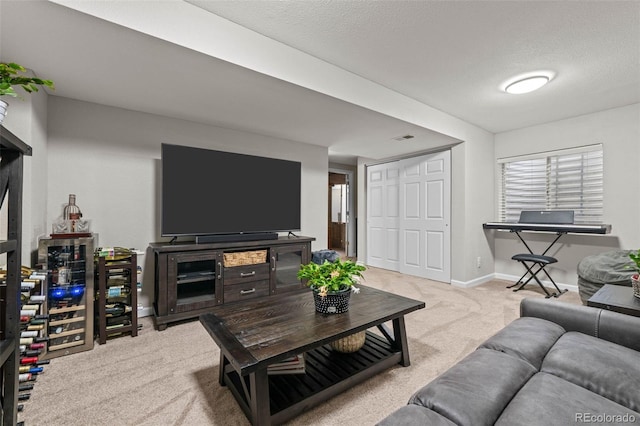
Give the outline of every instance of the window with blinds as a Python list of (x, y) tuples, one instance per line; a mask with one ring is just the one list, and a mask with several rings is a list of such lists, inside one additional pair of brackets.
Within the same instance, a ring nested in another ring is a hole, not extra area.
[(498, 161), (501, 173), (499, 193), (499, 220), (506, 222), (518, 222), (521, 210), (574, 210), (575, 223), (602, 223), (603, 211), (603, 153), (602, 144), (504, 159)]

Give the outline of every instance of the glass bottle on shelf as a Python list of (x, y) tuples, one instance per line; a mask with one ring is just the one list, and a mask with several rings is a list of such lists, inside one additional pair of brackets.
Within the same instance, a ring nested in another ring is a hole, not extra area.
[(105, 257), (105, 260), (109, 261), (126, 259), (131, 257), (133, 253), (132, 249), (121, 247), (98, 247), (94, 253), (94, 258), (96, 259), (99, 257)]
[(69, 203), (64, 207), (63, 214), (63, 220), (77, 220), (81, 218), (82, 214), (80, 208), (76, 204), (76, 194), (69, 194)]
[(70, 232), (78, 232), (77, 225), (81, 222), (82, 214), (80, 208), (76, 204), (76, 194), (69, 194), (69, 203), (64, 207), (63, 212), (63, 220), (68, 223)]

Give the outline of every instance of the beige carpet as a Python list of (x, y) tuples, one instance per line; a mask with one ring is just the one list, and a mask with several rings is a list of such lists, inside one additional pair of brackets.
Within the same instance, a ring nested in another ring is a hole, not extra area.
[[(249, 424), (229, 391), (218, 384), (219, 350), (197, 320), (172, 325), (160, 332), (154, 329), (152, 318), (142, 318), (144, 326), (138, 337), (124, 336), (110, 340), (104, 345), (96, 345), (93, 350), (53, 359), (38, 378), (30, 400), (26, 401), (24, 410), (18, 416), (27, 426), (50, 425), (226, 425), (245, 425)], [(365, 274), (365, 284), (374, 287), (424, 301), (427, 308), (411, 313), (406, 317), (411, 363), (409, 367), (394, 367), (328, 401), (291, 421), (289, 425), (372, 425), (407, 402), (412, 393), (472, 351), (485, 339), (519, 316), (519, 301), (524, 297), (543, 297), (542, 291), (532, 284), (525, 290), (515, 293), (505, 288), (507, 282), (496, 281), (470, 289), (461, 289), (444, 284), (371, 267)], [(558, 300), (580, 304), (578, 293), (568, 292)]]

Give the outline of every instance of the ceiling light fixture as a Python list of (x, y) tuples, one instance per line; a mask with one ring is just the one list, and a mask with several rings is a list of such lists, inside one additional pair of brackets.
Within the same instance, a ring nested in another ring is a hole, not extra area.
[(550, 77), (545, 75), (534, 75), (513, 82), (507, 85), (504, 90), (508, 93), (513, 94), (522, 94), (531, 92), (536, 90), (547, 84), (550, 80)]

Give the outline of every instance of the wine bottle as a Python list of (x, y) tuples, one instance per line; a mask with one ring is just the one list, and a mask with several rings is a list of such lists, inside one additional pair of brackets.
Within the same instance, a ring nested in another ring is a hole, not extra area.
[(30, 295), (29, 302), (32, 303), (42, 303), (46, 300), (46, 296), (44, 295)]
[(37, 374), (43, 372), (44, 368), (42, 367), (34, 367), (31, 365), (24, 365), (19, 367), (19, 373), (24, 373)]
[(44, 329), (44, 324), (31, 324), (27, 326), (27, 331), (38, 331)]
[(125, 304), (120, 302), (109, 304), (105, 304), (105, 311), (106, 315), (111, 317), (120, 316), (124, 314), (132, 311), (131, 306)]
[(29, 291), (35, 288), (35, 283), (33, 282), (29, 282), (21, 281), (21, 291), (26, 292), (24, 291)]
[(21, 373), (17, 376), (19, 376), (19, 382), (25, 382), (32, 381), (36, 381), (36, 375), (33, 375), (29, 373)]
[(109, 261), (126, 259), (131, 257), (133, 253), (133, 250), (127, 248), (119, 247), (100, 247), (95, 250), (94, 255), (95, 258), (102, 257)]
[(35, 357), (24, 357), (20, 359), (20, 363), (21, 365), (25, 365), (37, 362), (39, 358)]
[(110, 286), (107, 288), (106, 295), (107, 298), (125, 297), (129, 295), (130, 293), (130, 286), (126, 285), (119, 285), (115, 286)]

